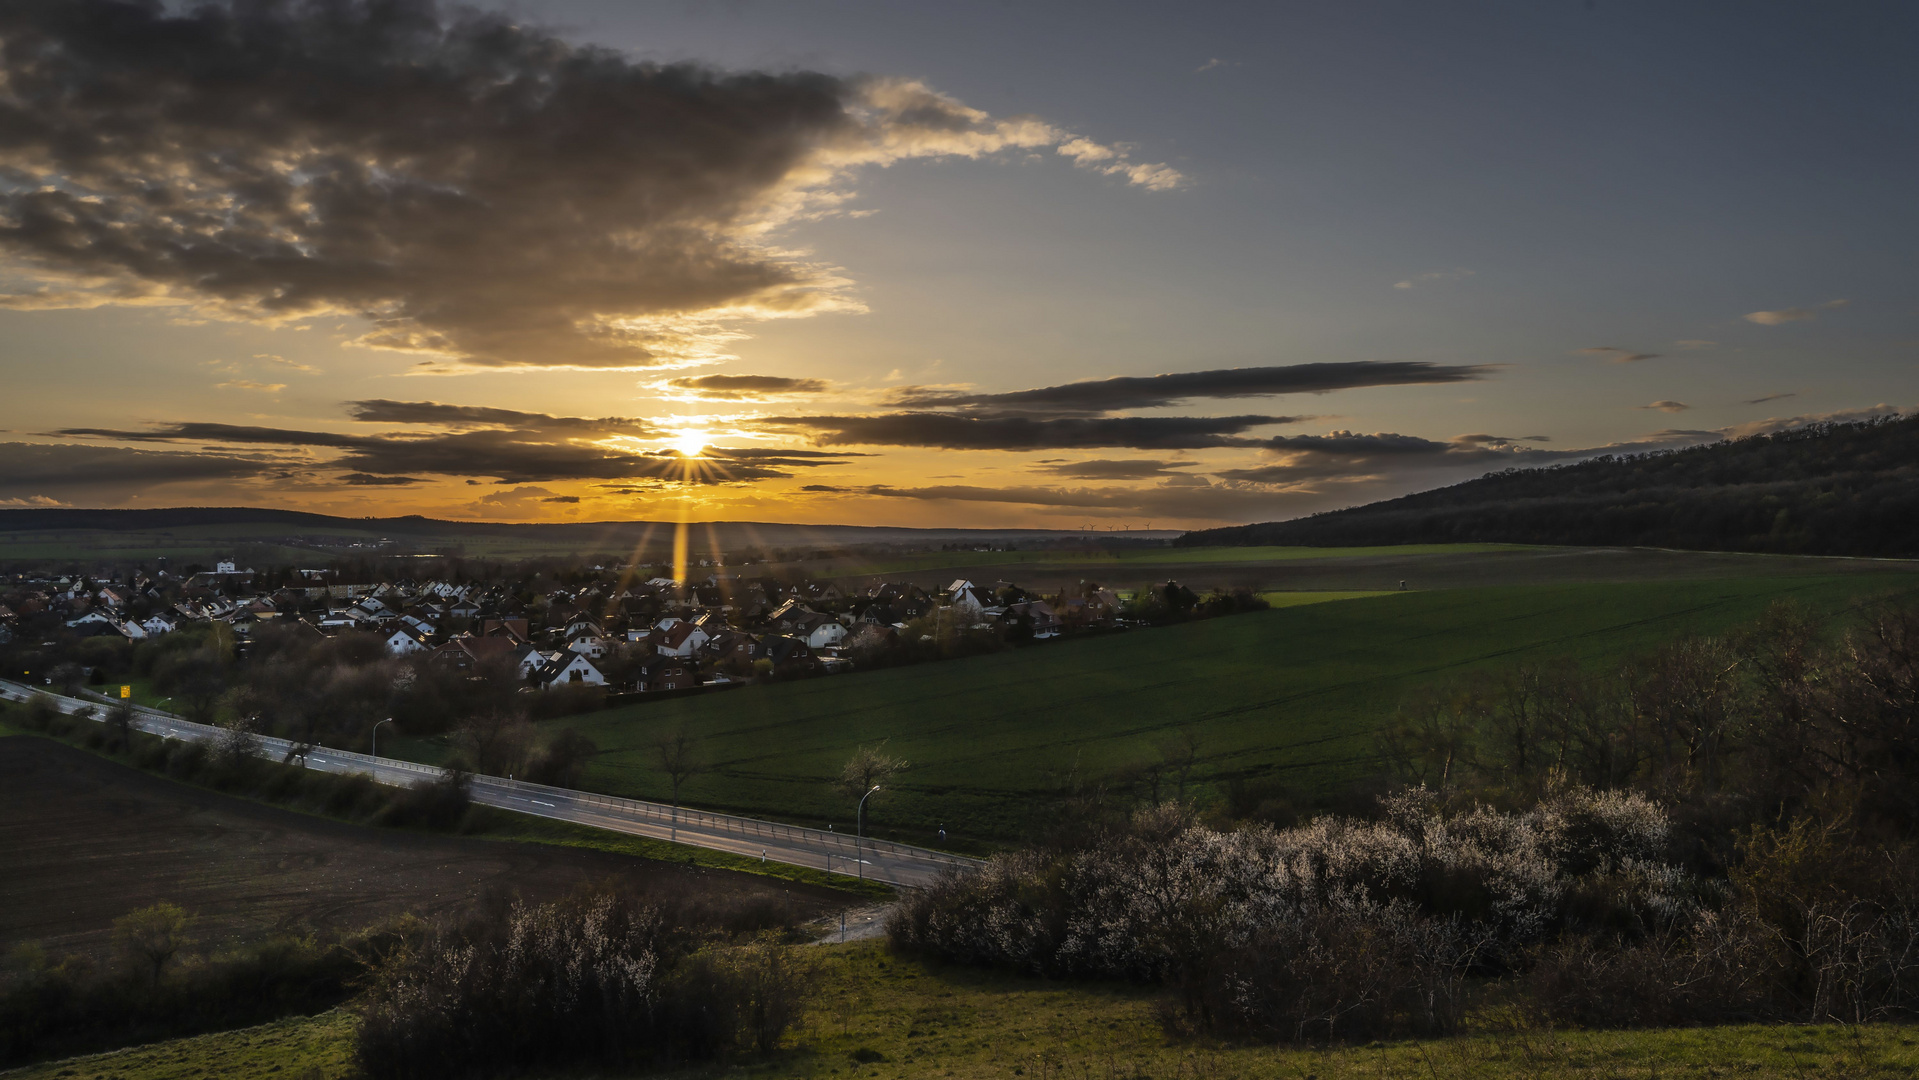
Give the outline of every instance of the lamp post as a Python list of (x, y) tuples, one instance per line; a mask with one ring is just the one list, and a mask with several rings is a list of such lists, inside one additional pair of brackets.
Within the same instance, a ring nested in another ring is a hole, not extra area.
[(874, 784), (862, 798), (859, 804), (856, 823), (858, 831), (856, 837), (856, 862), (858, 866), (858, 879), (863, 882), (863, 810), (865, 801), (874, 793), (880, 790), (880, 785)]
[(393, 718), (388, 718), (375, 723), (372, 729), (372, 751), (371, 756), (376, 758), (379, 756), (377, 752), (377, 738), (378, 728), (384, 724), (393, 722)]

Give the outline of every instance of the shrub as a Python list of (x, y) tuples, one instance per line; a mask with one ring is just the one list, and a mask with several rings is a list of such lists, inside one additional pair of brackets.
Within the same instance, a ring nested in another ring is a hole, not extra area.
[(482, 1077), (530, 1071), (625, 1070), (660, 1063), (708, 1060), (740, 1051), (768, 1052), (799, 1022), (813, 981), (811, 967), (769, 933), (738, 949), (715, 946), (687, 954), (688, 941), (675, 928), (700, 921), (602, 893), (542, 906), (499, 907), (430, 935), (378, 965), (358, 1009), (362, 1020), (354, 1053), (368, 1078)]
[(451, 830), (459, 826), (471, 805), (470, 776), (456, 769), (449, 769), (436, 778), (419, 780), (395, 793), (374, 818), (375, 823), (389, 826), (416, 827), (439, 830)]
[(344, 941), (324, 942), (312, 936), (285, 935), (188, 959), (182, 932), (187, 916), (176, 907), (162, 903), (124, 917), (115, 925), (125, 964), (97, 968), (83, 957), (50, 958), (37, 947), (18, 947), (9, 955), (0, 988), (0, 1066), (261, 1023), (281, 1016), (318, 1013), (348, 998), (361, 967), (356, 952), (390, 947), (402, 937), (404, 928), (382, 928)]
[(1465, 976), (1516, 970), (1533, 947), (1564, 931), (1605, 926), (1633, 941), (1693, 920), (1701, 892), (1688, 876), (1659, 861), (1669, 828), (1659, 808), (1637, 795), (1568, 790), (1521, 814), (1479, 808), (1444, 814), (1430, 794), (1416, 789), (1386, 801), (1384, 821), (1326, 817), (1286, 831), (1260, 825), (1226, 833), (1194, 825), (1172, 804), (1138, 814), (1127, 829), (1066, 852), (1029, 851), (996, 857), (977, 875), (951, 877), (900, 901), (888, 929), (896, 948), (1043, 974), (1122, 978), (1177, 986), (1189, 1020), (1212, 1029), (1288, 1039), (1322, 1039), (1449, 1031), (1458, 1020)]

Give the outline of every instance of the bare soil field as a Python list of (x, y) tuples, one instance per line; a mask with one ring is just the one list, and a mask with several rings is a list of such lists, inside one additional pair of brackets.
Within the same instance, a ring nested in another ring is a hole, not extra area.
[(716, 907), (755, 902), (785, 906), (796, 923), (846, 904), (844, 894), (720, 870), (694, 868), (593, 850), (462, 838), (356, 826), (303, 815), (168, 781), (39, 737), (0, 737), (0, 953), (21, 942), (38, 942), (50, 952), (104, 952), (115, 917), (165, 898), (195, 914), (193, 936), (206, 945), (299, 928), (350, 931), (408, 911), (428, 918), (458, 912), (490, 894), (549, 900), (585, 885), (613, 884), (628, 891)]

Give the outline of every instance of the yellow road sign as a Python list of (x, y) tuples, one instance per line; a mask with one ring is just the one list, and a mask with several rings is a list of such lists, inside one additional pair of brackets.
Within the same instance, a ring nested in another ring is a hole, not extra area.
[(131, 689), (130, 685), (121, 685), (119, 696), (123, 699), (128, 699), (131, 695)]

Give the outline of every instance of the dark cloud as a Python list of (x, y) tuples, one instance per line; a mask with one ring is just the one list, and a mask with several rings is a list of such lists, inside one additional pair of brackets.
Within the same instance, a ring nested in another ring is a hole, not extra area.
[(384, 399), (371, 399), (347, 402), (349, 413), (355, 421), (464, 428), (477, 427), (499, 427), (549, 431), (575, 431), (627, 435), (646, 438), (660, 437), (664, 432), (646, 421), (634, 418), (608, 417), (595, 419), (557, 416), (490, 407), (445, 404), (431, 401), (407, 402)]
[(828, 389), (824, 380), (756, 375), (733, 375), (715, 374), (670, 379), (663, 384), (666, 389), (697, 394), (706, 400), (727, 401), (756, 401), (778, 396), (820, 393)]
[(673, 451), (621, 450), (585, 440), (557, 439), (542, 431), (485, 429), (423, 436), (395, 435), (355, 435), (198, 422), (154, 426), (148, 429), (67, 428), (53, 434), (151, 442), (203, 441), (338, 450), (343, 452), (323, 464), (381, 478), (421, 473), (458, 477), (483, 476), (514, 484), (566, 480), (606, 479), (611, 480), (653, 479), (703, 485), (790, 478), (783, 468), (831, 466), (853, 455), (800, 450), (792, 451), (710, 449), (699, 458), (686, 458)]
[(842, 459), (871, 457), (875, 455), (845, 451), (815, 451), (767, 448), (733, 448), (708, 446), (702, 450), (702, 456), (770, 465), (794, 467), (812, 467), (845, 463)]
[(1101, 517), (1158, 517), (1184, 519), (1241, 520), (1263, 513), (1277, 513), (1294, 499), (1288, 493), (1241, 485), (1210, 484), (1196, 478), (1182, 478), (1183, 482), (1144, 487), (1053, 488), (1038, 486), (999, 486), (947, 485), (916, 487), (869, 486), (845, 491), (876, 497), (916, 500), (1021, 505), (1082, 512)]
[(1363, 361), (1244, 368), (1104, 379), (1006, 393), (984, 394), (958, 393), (937, 388), (909, 387), (895, 392), (893, 404), (912, 409), (953, 408), (991, 412), (1027, 412), (1058, 415), (1095, 415), (1125, 410), (1163, 407), (1191, 399), (1239, 398), (1304, 393), (1322, 393), (1351, 388), (1467, 382), (1485, 378), (1491, 369), (1484, 365), (1440, 365), (1424, 362), (1375, 362)]
[(801, 490), (806, 492), (827, 493), (841, 493), (856, 490), (850, 488), (820, 484), (802, 485)]
[(197, 441), (287, 446), (354, 447), (377, 441), (368, 437), (254, 426), (244, 426), (205, 422), (187, 422), (159, 425), (147, 429), (63, 428), (51, 433), (65, 437), (99, 437), (118, 441), (151, 442)]
[[(155, 0), (13, 0), (0, 6), (0, 247), (37, 277), (36, 289), (0, 299), (15, 309), (181, 302), (208, 316), (274, 322), (318, 316), (361, 316), (373, 325), (360, 343), (492, 366), (642, 367), (714, 355), (726, 336), (714, 321), (855, 308), (836, 273), (762, 244), (760, 228), (836, 200), (848, 170), (912, 157), (967, 156), (1059, 145), (1075, 137), (1032, 118), (996, 119), (908, 80), (712, 70), (698, 65), (634, 63), (604, 49), (573, 45), (502, 15), (414, 0), (234, 0), (167, 7)], [(1166, 176), (1128, 177), (1149, 188)]]
[(1676, 413), (1690, 410), (1692, 406), (1682, 402), (1671, 400), (1660, 400), (1636, 408), (1646, 410), (1659, 411), (1669, 413)]
[(418, 478), (402, 476), (380, 476), (359, 472), (342, 475), (338, 479), (349, 486), (403, 486), (424, 482)]
[(1536, 466), (1612, 453), (1633, 453), (1713, 441), (1726, 435), (1724, 431), (1669, 429), (1632, 441), (1578, 449), (1554, 450), (1518, 445), (1522, 441), (1539, 441), (1545, 437), (1535, 436), (1522, 440), (1486, 435), (1466, 435), (1445, 442), (1395, 433), (1358, 433), (1340, 430), (1324, 435), (1280, 436), (1260, 443), (1279, 460), (1264, 465), (1216, 471), (1214, 475), (1230, 482), (1272, 485), (1298, 485), (1324, 481), (1344, 482), (1381, 480), (1439, 469), (1483, 471), (1495, 468)]
[(1194, 468), (1195, 462), (1169, 462), (1152, 459), (1097, 459), (1076, 462), (1046, 463), (1035, 471), (1070, 479), (1109, 480), (1145, 479), (1179, 475), (1175, 470)]
[(1551, 441), (1551, 436), (1533, 435), (1510, 437), (1480, 433), (1457, 436), (1453, 441), (1465, 443), (1496, 446), (1510, 445), (1519, 442), (1535, 442), (1542, 443)]
[(1014, 451), (1124, 447), (1154, 450), (1260, 445), (1240, 435), (1253, 428), (1297, 422), (1301, 418), (1278, 416), (1067, 418), (1044, 419), (1014, 416), (976, 417), (948, 413), (912, 412), (867, 416), (772, 417), (755, 421), (770, 429), (803, 431), (823, 445), (883, 445)]
[(243, 456), (75, 445), (52, 445), (12, 442), (0, 444), (0, 498), (57, 497), (64, 500), (118, 501), (167, 485), (201, 482), (228, 482), (262, 477), (278, 470), (277, 464)]
[(1278, 451), (1293, 451), (1314, 454), (1372, 458), (1387, 456), (1395, 457), (1453, 452), (1457, 449), (1456, 444), (1393, 433), (1362, 434), (1349, 431), (1337, 431), (1326, 435), (1305, 435), (1281, 436), (1263, 441), (1263, 447)]
[(1610, 346), (1601, 346), (1578, 349), (1575, 354), (1595, 357), (1613, 363), (1634, 363), (1652, 359), (1660, 358), (1661, 354), (1634, 351)]
[(581, 501), (580, 497), (575, 495), (563, 495), (559, 496), (551, 496), (543, 498), (540, 501), (544, 503), (559, 504), (576, 504)]
[(1791, 398), (1797, 396), (1797, 392), (1785, 392), (1781, 393), (1776, 393), (1753, 399), (1748, 399), (1743, 403), (1753, 405)]

